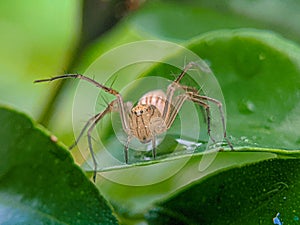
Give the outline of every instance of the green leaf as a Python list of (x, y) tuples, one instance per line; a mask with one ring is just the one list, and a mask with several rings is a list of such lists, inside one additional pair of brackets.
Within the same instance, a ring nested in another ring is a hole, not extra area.
[(234, 225), (243, 224), (247, 225), (258, 224), (272, 224), (272, 219), (280, 212), (279, 218), (283, 224), (298, 224), (300, 213), (300, 153), (299, 151), (296, 158), (288, 157), (288, 155), (274, 159), (268, 160), (221, 172), (203, 180), (198, 181), (186, 187), (180, 192), (168, 199), (162, 200), (154, 206), (146, 216), (149, 223), (157, 225), (164, 224), (183, 224), (181, 225), (204, 224), (208, 225), (215, 224)]
[(64, 148), (56, 143), (57, 139), (53, 136), (45, 133), (41, 128), (37, 128), (28, 117), (13, 110), (1, 107), (0, 110), (0, 174), (0, 224), (117, 224), (116, 219), (112, 216), (112, 212), (105, 201), (94, 186), (74, 163), (68, 151)]

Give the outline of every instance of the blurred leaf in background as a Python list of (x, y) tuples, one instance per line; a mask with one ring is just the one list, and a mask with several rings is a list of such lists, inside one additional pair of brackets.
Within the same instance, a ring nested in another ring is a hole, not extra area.
[[(209, 64), (221, 85), (227, 107), (228, 121), (228, 132), (238, 152), (221, 152), (206, 171), (199, 171), (199, 163), (205, 155), (200, 154), (193, 156), (183, 168), (175, 175), (155, 184), (140, 186), (122, 184), (109, 179), (110, 174), (117, 179), (137, 181), (163, 176), (176, 167), (177, 162), (184, 160), (186, 156), (128, 166), (127, 168), (100, 173), (96, 186), (101, 193), (111, 204), (119, 220), (126, 224), (148, 223), (153, 224), (230, 224), (272, 224), (272, 219), (280, 212), (280, 219), (286, 224), (299, 224), (299, 176), (300, 114), (300, 50), (299, 46), (300, 36), (299, 18), (300, 2), (293, 0), (282, 1), (274, 0), (184, 1), (92, 1), (31, 1), (22, 2), (12, 1), (1, 1), (0, 6), (0, 61), (0, 102), (26, 112), (43, 123), (68, 145), (74, 140), (72, 126), (72, 106), (76, 85), (74, 81), (60, 82), (49, 85), (33, 85), (33, 80), (52, 76), (66, 72), (83, 72), (99, 57), (110, 50), (122, 44), (143, 40), (164, 40), (174, 42), (191, 49)], [(143, 72), (140, 76), (150, 76), (154, 74), (169, 78), (171, 73), (170, 68), (160, 65), (156, 65)], [(114, 134), (109, 131), (105, 137), (110, 141)], [(110, 146), (119, 150), (120, 146), (112, 142)], [(117, 85), (121, 87), (127, 84), (125, 79)], [(99, 74), (103, 79), (107, 79), (107, 74)], [(111, 128), (101, 127), (103, 132)], [(122, 56), (114, 58), (117, 63)]]
[(1, 59), (0, 68), (0, 92), (0, 102), (11, 105), (24, 111), (37, 118), (41, 110), (41, 103), (47, 100), (49, 89), (45, 88), (37, 87), (33, 90), (32, 80), (44, 75), (49, 76), (63, 72), (78, 38), (80, 27), (80, 9), (81, 5), (80, 1), (59, 0), (55, 1), (5, 1), (0, 1), (0, 27), (1, 31), (0, 42), (0, 61)]

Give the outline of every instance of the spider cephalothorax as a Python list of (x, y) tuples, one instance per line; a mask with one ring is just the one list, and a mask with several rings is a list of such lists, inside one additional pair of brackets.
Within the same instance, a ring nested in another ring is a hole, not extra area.
[(131, 134), (132, 135), (139, 139), (140, 143), (147, 143), (151, 141), (155, 135), (152, 124), (152, 120), (158, 117), (161, 117), (161, 114), (157, 108), (153, 105), (137, 105), (136, 107), (132, 108), (131, 114), (129, 117), (129, 123)]
[[(123, 129), (127, 136), (127, 141), (124, 148), (125, 162), (128, 163), (128, 146), (131, 139), (135, 137), (142, 143), (152, 142), (152, 149), (153, 157), (156, 158), (156, 139), (157, 135), (164, 133), (171, 127), (184, 102), (188, 100), (203, 107), (206, 111), (208, 130), (208, 134), (213, 141), (214, 141), (210, 131), (210, 107), (208, 102), (211, 102), (217, 105), (219, 109), (225, 138), (231, 149), (233, 149), (232, 145), (226, 137), (225, 120), (221, 102), (215, 99), (199, 94), (197, 88), (180, 85), (180, 81), (191, 67), (198, 64), (190, 62), (183, 70), (179, 76), (168, 86), (166, 93), (161, 90), (157, 90), (151, 91), (142, 96), (136, 106), (132, 108), (128, 108), (130, 104), (125, 103), (119, 92), (103, 85), (90, 78), (80, 74), (67, 74), (47, 79), (37, 80), (34, 82), (41, 82), (50, 81), (67, 78), (78, 78), (89, 82), (109, 93), (115, 96), (117, 98), (110, 103), (109, 103), (105, 110), (89, 119), (71, 148), (75, 146), (87, 128), (87, 134), (89, 147), (94, 165), (94, 174), (93, 178), (95, 182), (97, 167), (97, 162), (93, 151), (91, 133), (98, 122), (107, 114), (113, 111), (119, 111)], [(174, 96), (175, 90), (182, 90), (179, 95)]]
[(155, 137), (160, 134), (166, 131), (166, 127), (164, 121), (162, 118), (163, 110), (165, 105), (166, 97), (164, 92), (160, 90), (156, 90), (147, 93), (143, 96), (140, 99), (136, 106), (131, 109), (131, 114), (129, 114), (129, 123), (131, 134), (128, 136), (134, 136), (139, 139), (140, 143), (147, 143), (151, 141), (155, 141)]

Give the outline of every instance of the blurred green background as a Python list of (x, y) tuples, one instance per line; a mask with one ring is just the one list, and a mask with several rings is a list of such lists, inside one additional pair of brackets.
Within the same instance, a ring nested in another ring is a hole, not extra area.
[(1, 65), (0, 63), (1, 83), (0, 94), (2, 103), (8, 104), (21, 110), (26, 112), (37, 119), (41, 110), (42, 103), (47, 101), (47, 87), (39, 87), (30, 82), (38, 78), (64, 72), (65, 67), (70, 59), (70, 55), (76, 45), (79, 35), (81, 20), (81, 1), (32, 1), (0, 1), (0, 26), (1, 30), (0, 43)]

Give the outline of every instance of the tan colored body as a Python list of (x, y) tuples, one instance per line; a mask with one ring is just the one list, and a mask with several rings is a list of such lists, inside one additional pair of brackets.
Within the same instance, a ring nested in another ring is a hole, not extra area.
[(147, 93), (141, 97), (137, 105), (138, 106), (133, 107), (129, 119), (129, 124), (132, 135), (139, 139), (141, 143), (147, 143), (151, 141), (157, 135), (162, 133), (166, 131), (164, 123), (162, 119), (163, 110), (165, 106), (166, 96), (164, 92), (160, 90), (155, 90), (157, 91), (152, 91)]

